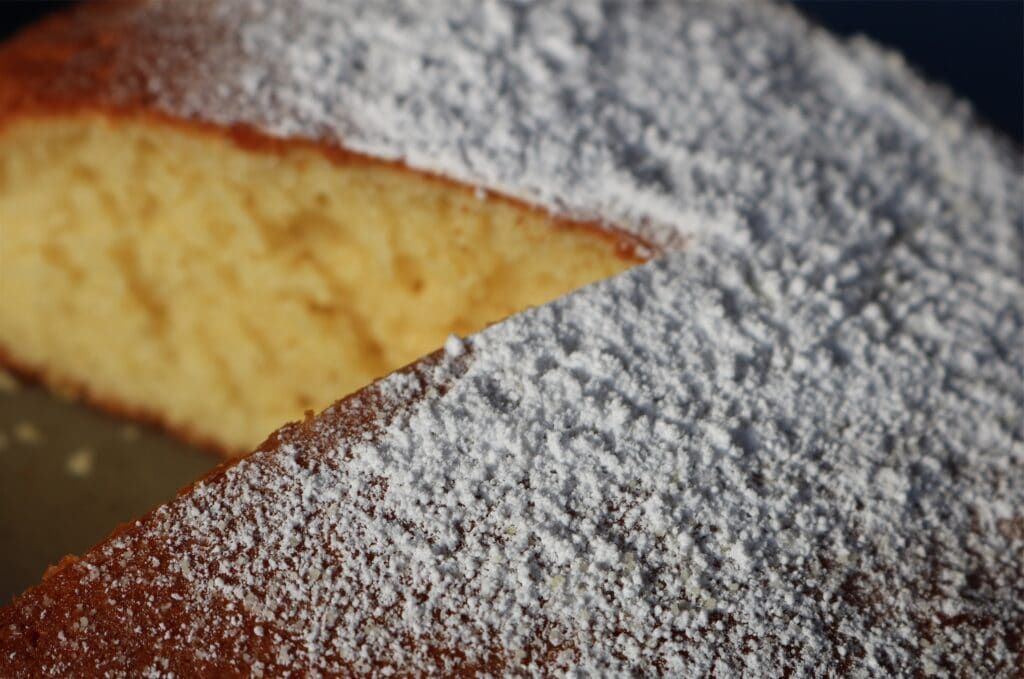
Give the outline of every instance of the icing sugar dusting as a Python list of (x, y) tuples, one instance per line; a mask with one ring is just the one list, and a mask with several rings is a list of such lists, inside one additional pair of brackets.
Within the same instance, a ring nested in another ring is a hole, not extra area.
[(465, 350), (465, 345), (461, 338), (455, 335), (450, 335), (447, 339), (444, 345), (444, 350), (447, 355), (456, 358), (464, 354)]
[[(970, 123), (961, 105), (923, 86), (890, 57), (859, 41), (843, 47), (771, 5), (561, 5), (405, 6), (401, 3), (285, 6), (245, 2), (224, 10), (159, 3), (141, 8), (138, 21), (177, 26), (199, 11), (246, 28), (210, 47), (182, 80), (225, 78), (223, 88), (158, 89), (168, 110), (260, 124), (281, 135), (335, 135), (348, 145), (653, 234), (665, 245), (678, 233), (695, 236), (690, 247), (446, 345), (443, 353), (334, 408), (168, 505), (64, 571), (85, 592), (102, 592), (104, 615), (75, 611), (64, 642), (115, 674), (144, 652), (156, 677), (174, 671), (168, 659), (187, 655), (197, 667), (275, 676), (298, 667), (313, 675), (348, 672), (658, 672), (677, 675), (1019, 674), (1024, 617), (1024, 286), (1021, 282), (1024, 223), (1018, 162)], [(354, 424), (362, 403), (380, 409), (374, 421)], [(135, 636), (96, 631), (104, 621)]]

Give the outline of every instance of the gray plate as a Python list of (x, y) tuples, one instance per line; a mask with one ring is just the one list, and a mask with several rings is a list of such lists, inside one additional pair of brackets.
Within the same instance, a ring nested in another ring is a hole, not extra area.
[(108, 535), (118, 524), (131, 520), (174, 496), (176, 491), (221, 462), (212, 454), (183, 445), (154, 429), (110, 417), (84, 405), (63, 400), (35, 385), (21, 385), (0, 371), (0, 606), (6, 605), (12, 597), (38, 581), (47, 567), (66, 555), (81, 553)]

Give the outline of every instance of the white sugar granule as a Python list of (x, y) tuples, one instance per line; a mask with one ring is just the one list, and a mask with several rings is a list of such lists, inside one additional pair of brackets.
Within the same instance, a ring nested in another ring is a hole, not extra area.
[(465, 346), (461, 338), (455, 335), (449, 335), (444, 345), (444, 349), (447, 356), (454, 358), (461, 356), (465, 353)]

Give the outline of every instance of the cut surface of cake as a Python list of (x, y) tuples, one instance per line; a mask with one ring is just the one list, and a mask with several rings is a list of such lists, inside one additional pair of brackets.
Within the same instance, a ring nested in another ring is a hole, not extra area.
[(143, 117), (84, 114), (23, 117), (0, 128), (0, 351), (16, 366), (96, 402), (158, 421), (174, 431), (227, 452), (247, 452), (280, 424), (318, 409), (440, 346), (449, 334), (466, 335), (517, 311), (618, 272), (637, 262), (623, 237), (555, 219), (549, 214), (381, 162), (307, 145), (272, 143), (251, 133), (244, 140)]
[[(44, 135), (35, 112), (62, 110), (67, 125), (101, 114), (118, 134), (150, 134), (127, 115), (156, 116), (167, 125), (208, 126), (219, 134), (174, 137), (220, 154), (231, 129), (318, 144), (404, 165), (380, 167), (406, 186), (428, 180), (403, 166), (511, 197), (576, 222), (608, 226), (652, 247), (652, 260), (459, 339), (307, 419), (281, 428), (250, 455), (215, 472), (86, 553), (66, 560), (0, 613), (0, 676), (242, 676), (660, 674), (675, 676), (1019, 675), (1024, 657), (1024, 354), (1023, 214), (1020, 159), (953, 98), (921, 82), (897, 57), (863, 41), (839, 42), (771, 3), (337, 3), (242, 0), (229, 3), (148, 2), (92, 5), (36, 29), (0, 55), (3, 73), (44, 75), (54, 86), (0, 99), (24, 119), (23, 134)], [(492, 209), (528, 210), (445, 184), (488, 220)]]

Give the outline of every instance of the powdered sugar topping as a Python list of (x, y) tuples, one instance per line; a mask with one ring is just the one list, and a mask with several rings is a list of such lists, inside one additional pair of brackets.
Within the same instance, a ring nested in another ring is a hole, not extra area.
[[(546, 204), (556, 210), (629, 226), (672, 250), (660, 259), (445, 346), (444, 352), (326, 414), (187, 494), (72, 567), (75, 575), (116, 601), (144, 581), (154, 600), (113, 607), (111, 615), (170, 620), (158, 605), (181, 614), (168, 633), (138, 632), (154, 654), (192, 652), (197, 662), (276, 675), (296, 666), (317, 673), (400, 670), (451, 674), (455, 669), (763, 675), (976, 673), (1009, 676), (1019, 671), (1024, 602), (1024, 287), (1021, 276), (1024, 223), (1019, 163), (971, 123), (961, 105), (919, 83), (893, 58), (860, 41), (843, 47), (782, 9), (766, 5), (650, 3), (644, 6), (490, 3), (479, 6), (303, 3), (302, 10), (247, 1), (224, 9), (176, 11), (177, 3), (146, 6), (172, 25), (198, 11), (237, 25), (236, 10), (250, 21), (230, 39), (201, 48), (197, 67), (172, 77), (225, 84), (221, 88), (157, 88), (158, 99), (173, 113), (259, 124), (280, 135), (333, 136), (347, 145)], [(362, 403), (379, 409), (370, 423), (355, 417)], [(89, 638), (106, 660), (123, 651)], [(680, 234), (693, 238), (685, 252), (671, 249)], [(111, 563), (135, 564), (118, 576)]]

